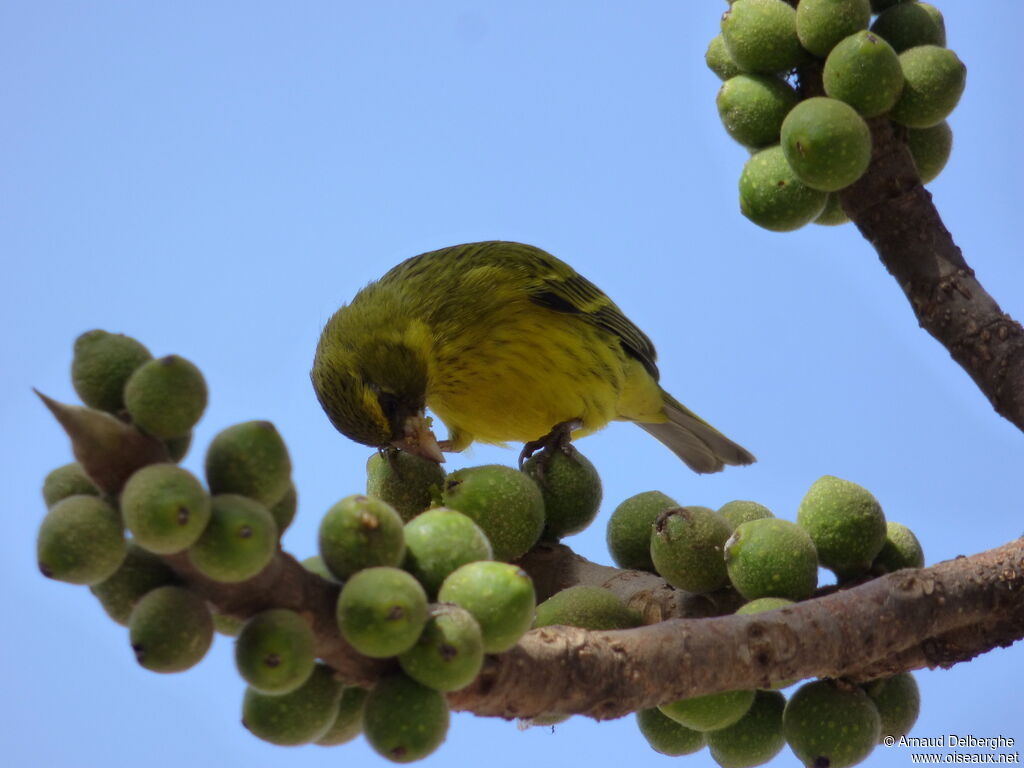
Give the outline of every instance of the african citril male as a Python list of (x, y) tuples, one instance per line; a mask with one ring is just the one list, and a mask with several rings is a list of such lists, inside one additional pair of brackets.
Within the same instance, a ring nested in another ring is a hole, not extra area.
[[(319, 340), (311, 376), (319, 400), (334, 426), (352, 440), (378, 448), (393, 447), (443, 462), (442, 451), (461, 451), (475, 440), (490, 443), (517, 441), (532, 444), (557, 433), (579, 437), (600, 429), (612, 420), (633, 421), (671, 449), (693, 470), (704, 473), (754, 462), (754, 457), (677, 401), (659, 386), (655, 350), (649, 338), (597, 287), (566, 264), (539, 248), (514, 242), (490, 241), (453, 246), (409, 258), (363, 289), (329, 319)], [(427, 407), (448, 426), (448, 439), (438, 443), (424, 414)]]

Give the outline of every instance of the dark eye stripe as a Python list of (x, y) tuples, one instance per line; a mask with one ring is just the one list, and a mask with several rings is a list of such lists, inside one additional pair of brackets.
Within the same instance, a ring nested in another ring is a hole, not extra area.
[(399, 397), (391, 393), (382, 391), (378, 391), (376, 395), (381, 408), (389, 422), (394, 423), (400, 407)]

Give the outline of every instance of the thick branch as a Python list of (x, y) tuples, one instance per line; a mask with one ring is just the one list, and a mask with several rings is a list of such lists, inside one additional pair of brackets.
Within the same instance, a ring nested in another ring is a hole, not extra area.
[(652, 624), (668, 618), (701, 618), (733, 613), (744, 601), (730, 588), (708, 595), (698, 595), (673, 588), (659, 576), (649, 572), (619, 569), (594, 563), (574, 553), (569, 547), (559, 544), (540, 544), (524, 556), (518, 564), (531, 575), (539, 602), (563, 589), (579, 584), (597, 586), (609, 590), (641, 615), (645, 624)]
[[(616, 591), (656, 622), (634, 630), (599, 632), (557, 626), (530, 631), (511, 652), (489, 658), (481, 675), (471, 687), (450, 696), (453, 706), (483, 715), (527, 718), (550, 712), (580, 713), (598, 718), (615, 717), (665, 701), (717, 691), (767, 685), (770, 681), (817, 676), (842, 676), (864, 679), (921, 667), (948, 666), (1024, 637), (1024, 540), (991, 551), (921, 569), (903, 571), (778, 611), (752, 616), (658, 619), (665, 610), (692, 617), (714, 609), (712, 601), (683, 594), (669, 600), (671, 589), (654, 576), (591, 564), (564, 546), (551, 546), (527, 556), (523, 564), (547, 590), (578, 582), (600, 584)], [(338, 587), (305, 570), (287, 554), (279, 552), (272, 564), (253, 580), (230, 586), (200, 577), (183, 556), (169, 558), (181, 577), (222, 611), (244, 617), (273, 606), (291, 608), (309, 617), (316, 631), (318, 654), (349, 682), (369, 685), (391, 664), (360, 657), (339, 636), (333, 616)]]
[[(677, 593), (656, 576), (594, 565), (559, 544), (536, 549), (520, 564), (530, 572), (542, 597), (573, 583), (593, 583), (612, 590), (653, 623), (636, 629), (604, 632), (549, 626), (527, 633), (513, 650), (489, 659), (477, 680), (469, 688), (450, 696), (452, 705), (483, 715), (530, 717), (548, 713), (578, 713), (606, 719), (670, 700), (719, 691), (763, 686), (773, 681), (816, 676), (849, 676), (860, 679), (923, 666), (947, 666), (1024, 637), (1024, 540), (985, 553), (920, 569), (906, 570), (764, 615), (695, 618), (732, 611), (727, 592), (705, 597)], [(255, 578), (236, 584), (223, 584), (202, 576), (184, 554), (166, 558), (181, 578), (222, 612), (244, 618), (271, 607), (289, 608), (306, 616), (315, 630), (317, 654), (349, 682), (368, 686), (395, 663), (362, 658), (341, 637), (334, 618), (338, 587), (305, 569), (281, 550)], [(47, 402), (77, 444), (96, 446), (82, 453), (90, 475), (113, 497), (127, 473), (116, 466), (130, 459), (136, 438), (133, 428), (112, 418), (97, 418), (87, 409)]]
[(279, 550), (271, 563), (252, 579), (234, 584), (218, 582), (203, 575), (194, 567), (185, 553), (164, 557), (181, 579), (210, 602), (218, 612), (244, 619), (271, 608), (285, 608), (298, 612), (308, 620), (314, 629), (317, 655), (332, 665), (348, 683), (366, 685), (372, 684), (389, 665), (360, 655), (340, 636), (335, 619), (335, 607), (340, 587), (307, 570), (290, 555)]
[[(907, 297), (920, 326), (938, 340), (970, 376), (998, 413), (1024, 431), (1024, 328), (1003, 311), (981, 285), (942, 221), (929, 193), (923, 186), (905, 140), (905, 129), (883, 116), (868, 120), (873, 142), (871, 163), (866, 173), (856, 182), (839, 193), (843, 208), (865, 238), (873, 245), (886, 269), (894, 276)], [(798, 67), (799, 88), (804, 97), (824, 95), (820, 61)]]
[(596, 632), (563, 628), (532, 630), (512, 651), (491, 659), (479, 679), (469, 688), (451, 696), (453, 706), (483, 715), (528, 717), (549, 712), (580, 713), (604, 720), (667, 701), (724, 690), (763, 686), (772, 681), (817, 676), (852, 676), (859, 679), (924, 666), (948, 666), (1024, 637), (1024, 541), (1019, 540), (994, 550), (921, 569), (900, 571), (853, 588), (766, 614), (705, 619), (674, 619), (632, 630)]
[(1007, 314), (983, 288), (944, 225), (928, 191), (922, 185), (902, 134), (904, 130), (883, 117), (869, 120), (874, 144), (872, 161), (867, 173), (857, 182), (840, 193), (843, 207), (865, 238), (874, 246), (881, 260), (904, 291), (921, 326), (946, 347), (955, 361), (967, 372), (1000, 414), (1024, 430), (1024, 328)]

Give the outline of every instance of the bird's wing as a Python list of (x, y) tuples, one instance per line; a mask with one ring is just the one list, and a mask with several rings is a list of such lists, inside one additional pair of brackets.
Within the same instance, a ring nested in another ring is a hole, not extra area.
[[(414, 257), (393, 268), (380, 280), (380, 284), (426, 280), (437, 282), (438, 272), (460, 274), (464, 288), (472, 284), (471, 295), (488, 298), (496, 279), (525, 286), (529, 301), (553, 311), (574, 315), (616, 338), (626, 353), (639, 361), (655, 380), (659, 377), (653, 343), (599, 288), (559, 259), (536, 247), (520, 243), (500, 241), (486, 241), (455, 246)], [(431, 297), (430, 310), (434, 317), (450, 315), (443, 309), (448, 304), (436, 300), (436, 292), (424, 292), (417, 294)], [(467, 291), (448, 291), (449, 300), (465, 303)]]
[(558, 312), (573, 314), (611, 334), (618, 339), (627, 353), (638, 360), (656, 381), (659, 376), (656, 361), (656, 352), (650, 338), (627, 318), (619, 308), (594, 284), (577, 273), (564, 274), (557, 269), (543, 277), (529, 292), (530, 300), (539, 305)]

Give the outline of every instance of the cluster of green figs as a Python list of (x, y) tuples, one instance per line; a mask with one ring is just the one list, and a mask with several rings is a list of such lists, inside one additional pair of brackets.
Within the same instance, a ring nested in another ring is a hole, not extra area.
[[(773, 231), (792, 231), (812, 222), (834, 226), (848, 221), (838, 193), (862, 177), (871, 162), (873, 141), (869, 121), (878, 118), (889, 120), (908, 146), (922, 183), (930, 182), (943, 170), (952, 149), (952, 133), (946, 120), (959, 101), (966, 84), (966, 67), (947, 45), (943, 14), (932, 4), (910, 0), (801, 0), (795, 6), (783, 0), (734, 0), (722, 18), (721, 33), (711, 41), (706, 56), (707, 65), (724, 81), (717, 97), (718, 111), (727, 133), (752, 153), (741, 174), (739, 190), (741, 212), (757, 225)], [(799, 72), (799, 91), (789, 80)]]
[[(294, 519), (298, 503), (288, 448), (271, 422), (250, 420), (221, 430), (206, 448), (202, 479), (180, 465), (207, 400), (206, 384), (196, 365), (176, 355), (156, 359), (135, 338), (96, 330), (81, 335), (73, 348), (72, 381), (84, 404), (79, 411), (150, 437), (163, 453), (114, 484), (74, 461), (48, 473), (42, 490), (48, 511), (39, 529), (37, 551), (40, 570), (48, 578), (88, 586), (111, 618), (128, 628), (129, 645), (139, 665), (164, 674), (189, 669), (205, 656), (217, 632), (234, 637), (237, 671), (246, 682), (241, 721), (255, 736), (278, 745), (339, 745), (362, 735), (381, 756), (396, 762), (412, 762), (433, 753), (446, 738), (449, 722), (448, 694), (474, 684), (488, 655), (508, 651), (530, 629), (559, 625), (595, 630), (628, 630), (644, 623), (639, 611), (598, 585), (572, 585), (539, 602), (532, 579), (517, 562), (539, 543), (552, 543), (586, 528), (597, 516), (602, 500), (602, 483), (592, 463), (572, 447), (537, 455), (518, 469), (502, 465), (473, 466), (448, 473), (434, 462), (401, 452), (376, 452), (367, 460), (365, 492), (342, 498), (320, 520), (317, 554), (298, 565), (280, 550), (280, 537)], [(618, 504), (607, 522), (607, 544), (618, 567), (655, 573), (678, 590), (701, 594), (734, 594), (740, 615), (784, 610), (815, 595), (820, 566), (833, 570), (841, 586), (923, 563), (921, 547), (909, 528), (886, 520), (879, 503), (864, 487), (828, 475), (811, 485), (793, 522), (778, 518), (758, 502), (733, 500), (718, 509), (682, 505), (657, 490), (638, 494)], [(674, 756), (707, 748), (722, 766), (757, 766), (787, 746), (806, 764), (853, 765), (867, 756), (882, 737), (907, 733), (917, 717), (919, 692), (911, 674), (860, 684), (834, 680), (807, 681), (787, 699), (779, 690), (797, 681), (772, 681), (766, 689), (731, 691), (677, 701), (636, 713), (637, 726), (655, 750)], [(358, 654), (387, 661), (387, 670), (371, 688), (346, 685), (327, 662), (337, 643), (324, 643), (309, 611), (275, 606), (247, 616), (222, 611), (196, 583), (243, 585), (286, 560), (302, 575), (335, 592), (336, 633)], [(533, 719), (532, 724), (554, 725), (572, 715), (553, 711)]]

